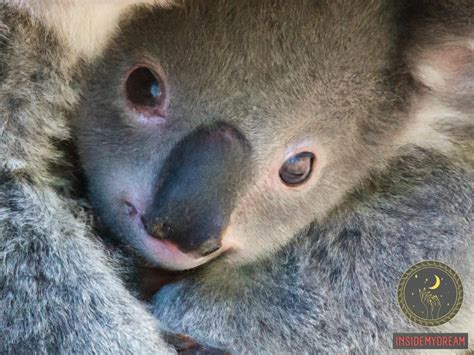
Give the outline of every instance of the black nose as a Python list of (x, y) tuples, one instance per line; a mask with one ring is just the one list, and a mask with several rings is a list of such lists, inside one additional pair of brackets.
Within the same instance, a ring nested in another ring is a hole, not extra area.
[(158, 179), (157, 190), (152, 206), (141, 219), (148, 234), (156, 238), (173, 242), (184, 252), (194, 252), (200, 255), (206, 255), (220, 249), (223, 230), (227, 227), (237, 194), (245, 184), (249, 161), (250, 149), (247, 142), (240, 132), (226, 124), (212, 127), (199, 128), (179, 142), (166, 159)]

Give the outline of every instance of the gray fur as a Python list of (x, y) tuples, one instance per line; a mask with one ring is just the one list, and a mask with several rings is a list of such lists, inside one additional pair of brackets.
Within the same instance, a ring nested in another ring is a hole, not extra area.
[[(237, 269), (223, 263), (217, 263), (185, 280), (164, 287), (155, 297), (155, 313), (166, 328), (191, 334), (195, 337), (238, 353), (391, 353), (392, 333), (414, 331), (431, 332), (473, 332), (471, 319), (473, 314), (472, 239), (472, 199), (474, 191), (474, 179), (467, 177), (465, 171), (450, 164), (445, 157), (434, 156), (422, 151), (414, 151), (395, 162), (390, 173), (371, 182), (365, 191), (361, 190), (349, 197), (350, 201), (325, 222), (313, 224), (273, 258)], [(465, 300), (462, 309), (452, 321), (441, 327), (425, 328), (411, 325), (399, 309), (396, 296), (399, 279), (409, 266), (426, 259), (440, 260), (449, 264), (460, 274), (464, 283)]]
[[(91, 199), (105, 226), (117, 237), (147, 258), (150, 263), (159, 264), (142, 245), (142, 236), (123, 211), (123, 196), (153, 197), (156, 180), (170, 151), (194, 130), (222, 120), (239, 129), (252, 146), (253, 173), (237, 200), (228, 237), (236, 241), (236, 249), (187, 274), (182, 280), (164, 287), (154, 298), (155, 313), (166, 328), (239, 353), (390, 353), (392, 332), (433, 330), (467, 332), (474, 337), (473, 207), (474, 183), (472, 159), (473, 150), (472, 59), (472, 1), (287, 1), (279, 0), (193, 1), (177, 10), (139, 11), (94, 69), (94, 81), (86, 89), (77, 132), (80, 153), (89, 182)], [(464, 281), (465, 297), (461, 310), (452, 321), (435, 329), (412, 326), (398, 308), (396, 297), (398, 280), (409, 266), (427, 258), (449, 263)], [(168, 122), (144, 127), (127, 107), (121, 91), (125, 73), (133, 64), (144, 61), (160, 63), (169, 84), (170, 102)], [(314, 181), (298, 191), (289, 191), (262, 180), (286, 146), (303, 138), (314, 143), (321, 162)]]
[(90, 218), (79, 200), (72, 195), (71, 181), (66, 178), (69, 166), (65, 156), (59, 147), (70, 138), (67, 123), (77, 101), (79, 87), (72, 84), (80, 82), (79, 67), (70, 66), (75, 61), (52, 33), (41, 26), (39, 22), (5, 5), (0, 5), (0, 238), (0, 354), (118, 354), (122, 353), (139, 354), (172, 353), (161, 339), (156, 320), (147, 312), (145, 307), (126, 290), (100, 242), (93, 235), (89, 226)]

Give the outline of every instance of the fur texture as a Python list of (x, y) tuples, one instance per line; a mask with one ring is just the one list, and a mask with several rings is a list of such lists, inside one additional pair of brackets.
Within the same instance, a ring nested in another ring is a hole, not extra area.
[[(379, 166), (360, 179), (325, 217), (316, 219), (276, 254), (257, 262), (238, 267), (222, 259), (203, 267), (175, 284), (165, 286), (155, 297), (155, 313), (169, 330), (187, 333), (238, 353), (358, 353), (391, 353), (393, 332), (467, 332), (474, 337), (474, 226), (473, 219), (474, 179), (472, 157), (474, 153), (473, 59), (472, 3), (460, 1), (433, 2), (415, 1), (401, 9), (396, 20), (385, 12), (386, 22), (398, 21), (398, 37), (384, 38), (400, 45), (391, 57), (413, 75), (415, 89), (400, 97), (404, 107), (396, 120), (388, 118), (395, 107), (388, 104), (401, 91), (380, 91), (387, 101), (386, 115), (368, 116), (360, 125), (363, 137), (379, 150), (374, 156), (384, 155)], [(410, 323), (399, 309), (396, 293), (399, 280), (408, 267), (421, 260), (441, 260), (452, 266), (462, 278), (464, 286), (464, 303), (456, 318), (437, 328), (420, 327)], [(381, 16), (375, 9), (380, 3), (364, 8), (348, 1), (327, 6), (334, 9), (333, 27), (350, 33), (355, 48), (364, 48), (366, 37), (378, 42), (385, 35), (373, 33), (370, 24), (377, 21), (367, 18)], [(351, 18), (355, 13), (368, 28), (351, 27)], [(346, 96), (334, 95), (334, 106), (346, 102)], [(346, 37), (334, 32), (332, 44), (338, 49), (337, 39)], [(357, 159), (358, 166), (351, 164), (352, 168), (362, 172), (362, 159)], [(327, 82), (326, 95), (332, 95), (333, 84)], [(359, 104), (362, 111), (377, 101), (373, 96), (374, 102)], [(348, 101), (356, 100), (355, 92), (347, 91)], [(224, 18), (230, 6), (215, 16)], [(378, 46), (377, 52), (386, 50), (385, 43)], [(317, 197), (308, 197), (311, 203), (317, 204)], [(274, 211), (273, 217), (277, 220), (282, 213)], [(335, 56), (334, 66), (343, 61)], [(345, 69), (351, 74), (356, 65)], [(278, 8), (277, 1), (266, 1)], [(340, 150), (351, 149), (342, 144)], [(308, 58), (301, 52), (301, 61)], [(298, 28), (301, 17), (293, 26)], [(380, 31), (388, 30), (381, 24)], [(261, 238), (267, 237), (261, 229)], [(332, 54), (329, 46), (327, 57)]]
[[(394, 161), (386, 175), (376, 177), (348, 198), (345, 205), (335, 212), (323, 223), (314, 223), (275, 256), (264, 261), (237, 268), (218, 262), (177, 283), (165, 286), (155, 297), (155, 313), (167, 329), (186, 333), (237, 353), (318, 353), (322, 354), (347, 353), (391, 353), (393, 332), (468, 332), (471, 338), (474, 331), (472, 316), (474, 311), (472, 224), (474, 179), (462, 169), (448, 161), (446, 157), (433, 155), (425, 151), (414, 150)], [(443, 261), (452, 266), (462, 278), (464, 287), (464, 301), (460, 312), (447, 324), (434, 328), (414, 326), (404, 316), (398, 306), (397, 288), (400, 277), (410, 266), (420, 261), (431, 259)]]
[(0, 4), (5, 4), (27, 12), (34, 20), (38, 21), (54, 31), (57, 36), (69, 47), (71, 57), (69, 59), (74, 60), (74, 58), (84, 57), (92, 59), (101, 53), (101, 51), (115, 31), (120, 17), (130, 5), (137, 4), (158, 4), (161, 6), (168, 6), (172, 4), (172, 0), (142, 0), (138, 1), (128, 0), (46, 0), (0, 0)]
[[(232, 244), (228, 252), (162, 289), (154, 298), (155, 314), (169, 331), (187, 333), (201, 340), (238, 353), (391, 353), (392, 332), (434, 330), (411, 325), (399, 309), (396, 297), (398, 281), (411, 264), (430, 258), (452, 265), (464, 282), (464, 304), (455, 318), (434, 331), (468, 332), (474, 337), (473, 165), (472, 30), (473, 1), (356, 1), (271, 0), (193, 1), (178, 10), (139, 10), (94, 68), (93, 81), (86, 88), (76, 133), (92, 201), (103, 223), (114, 236), (159, 266), (161, 254), (145, 244), (153, 241), (140, 224), (139, 210), (153, 209), (148, 202), (160, 196), (160, 177), (175, 147), (185, 143), (203, 126), (211, 129), (220, 121), (238, 129), (251, 146), (251, 168), (234, 203), (229, 225), (222, 234), (222, 244)], [(123, 86), (129, 72), (138, 63), (145, 63), (160, 75), (169, 105), (165, 117), (141, 117), (126, 99)], [(282, 185), (277, 173), (286, 155), (300, 149), (315, 151), (317, 158), (312, 180), (295, 190)], [(211, 178), (201, 193), (211, 195), (221, 184)], [(190, 166), (186, 156), (178, 156), (172, 164)], [(192, 194), (204, 209), (213, 202)], [(124, 201), (138, 201), (136, 209), (126, 208)], [(183, 224), (194, 211), (183, 213)]]
[(127, 291), (99, 241), (94, 238), (89, 227), (90, 219), (80, 200), (72, 196), (72, 183), (67, 177), (68, 160), (59, 147), (70, 138), (67, 121), (74, 109), (79, 94), (80, 70), (73, 65), (78, 61), (77, 51), (65, 45), (53, 29), (43, 26), (43, 22), (8, 5), (0, 5), (0, 267), (0, 354), (44, 354), (55, 353), (102, 354), (133, 353), (140, 354), (173, 352), (161, 339), (156, 320), (146, 312), (145, 306), (138, 301)]

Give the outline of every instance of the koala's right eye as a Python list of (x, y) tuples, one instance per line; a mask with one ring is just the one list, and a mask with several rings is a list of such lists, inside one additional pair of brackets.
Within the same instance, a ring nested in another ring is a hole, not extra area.
[(125, 95), (130, 105), (136, 110), (145, 114), (152, 115), (164, 116), (165, 97), (166, 95), (164, 82), (158, 74), (150, 68), (146, 66), (139, 66), (131, 70), (125, 82)]
[(302, 152), (287, 159), (280, 169), (279, 174), (281, 179), (286, 185), (291, 186), (297, 186), (302, 184), (308, 180), (311, 174), (313, 168), (314, 162), (315, 157), (313, 153), (309, 152)]

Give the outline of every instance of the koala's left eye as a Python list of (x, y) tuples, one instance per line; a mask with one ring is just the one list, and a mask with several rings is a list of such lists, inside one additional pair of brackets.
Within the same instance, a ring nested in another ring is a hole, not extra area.
[(315, 157), (313, 153), (309, 152), (301, 152), (287, 159), (280, 169), (279, 174), (281, 179), (286, 185), (291, 186), (295, 186), (300, 185), (307, 181), (311, 175), (312, 170)]
[(152, 69), (146, 66), (140, 66), (133, 69), (128, 75), (125, 82), (125, 93), (128, 100), (135, 110), (147, 113), (162, 110), (165, 102), (165, 94), (163, 81), (159, 75), (155, 73)]

